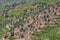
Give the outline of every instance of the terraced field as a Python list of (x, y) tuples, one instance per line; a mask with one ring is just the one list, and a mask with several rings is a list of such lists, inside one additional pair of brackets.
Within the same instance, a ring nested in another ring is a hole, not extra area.
[(60, 40), (60, 2), (57, 1), (60, 1), (60, 0), (34, 0), (34, 2), (30, 2), (26, 4), (13, 4), (11, 8), (10, 4), (7, 9), (7, 11), (5, 7), (0, 8), (0, 13), (1, 11), (0, 16), (0, 40)]

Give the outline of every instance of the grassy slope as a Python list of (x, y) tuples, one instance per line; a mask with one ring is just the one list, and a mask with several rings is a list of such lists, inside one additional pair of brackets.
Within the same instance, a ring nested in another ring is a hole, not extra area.
[(22, 5), (18, 5), (21, 7), (19, 7), (15, 10), (11, 11), (13, 12), (8, 13), (9, 16), (13, 15), (14, 16), (18, 15), (22, 12), (23, 12), (24, 9), (28, 8), (32, 8), (32, 6), (29, 2), (29, 4)]
[[(16, 16), (17, 15), (19, 15), (27, 6), (27, 8), (32, 7), (32, 4), (33, 3), (30, 3), (22, 5), (20, 7), (15, 10), (14, 10), (11, 12), (7, 14), (11, 16), (12, 15)], [(59, 1), (60, 1), (60, 0), (49, 0), (50, 1), (46, 0), (39, 0), (35, 2), (32, 2), (35, 3), (39, 3), (37, 2), (46, 3), (50, 5), (55, 4)]]
[(59, 1), (60, 1), (60, 0), (38, 0), (43, 3), (54, 4)]
[[(60, 22), (56, 20), (57, 26), (48, 26), (40, 30), (44, 30), (44, 31), (33, 33), (32, 35), (37, 37), (39, 38), (31, 38), (34, 40), (60, 40)], [(58, 25), (59, 25), (59, 26), (58, 27)]]

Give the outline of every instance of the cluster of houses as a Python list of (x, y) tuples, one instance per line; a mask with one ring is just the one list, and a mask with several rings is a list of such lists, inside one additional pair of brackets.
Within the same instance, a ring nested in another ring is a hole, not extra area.
[[(9, 33), (8, 37), (9, 36), (14, 36), (15, 39), (13, 40), (32, 40), (30, 38), (32, 33), (34, 32), (41, 31), (41, 28), (43, 28), (47, 26), (47, 25), (56, 26), (55, 22), (52, 20), (59, 18), (60, 16), (60, 2), (57, 3), (57, 4), (49, 6), (49, 8), (47, 4), (43, 5), (41, 4), (43, 3), (39, 4), (38, 4), (32, 7), (35, 9), (30, 9), (31, 11), (29, 14), (28, 11), (29, 9), (24, 10), (23, 14), (21, 15), (9, 17), (7, 17), (9, 21), (10, 19), (11, 22), (6, 24), (6, 27), (10, 30), (12, 30), (13, 29), (13, 32)], [(43, 11), (42, 11), (38, 9), (45, 8), (48, 7), (47, 9)], [(10, 40), (6, 38), (6, 37), (4, 38), (2, 39), (4, 40)], [(38, 11), (39, 12), (34, 11), (36, 8)], [(35, 12), (32, 12), (33, 11)], [(36, 14), (35, 15), (35, 13), (36, 13)], [(31, 14), (31, 15), (30, 16), (30, 14)], [(12, 28), (12, 29), (11, 29), (11, 28)]]

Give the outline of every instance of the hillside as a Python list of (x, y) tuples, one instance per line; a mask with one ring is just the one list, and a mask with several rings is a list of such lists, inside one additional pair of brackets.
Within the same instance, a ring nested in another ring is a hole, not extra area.
[[(0, 7), (0, 10), (4, 10), (0, 12), (0, 40), (60, 40), (60, 1), (59, 3), (60, 0), (48, 0), (50, 1), (46, 0), (36, 0), (38, 1), (34, 0), (26, 0), (27, 3), (23, 2), (22, 3), (21, 5), (20, 3), (16, 4), (16, 3), (10, 5), (6, 5), (4, 8), (4, 5), (1, 9)], [(8, 0), (6, 0), (6, 4), (7, 3), (12, 2), (13, 3), (13, 0), (11, 0), (8, 2)], [(17, 2), (21, 0), (19, 0), (14, 0), (14, 2)], [(3, 0), (1, 0), (3, 2), (4, 4)]]

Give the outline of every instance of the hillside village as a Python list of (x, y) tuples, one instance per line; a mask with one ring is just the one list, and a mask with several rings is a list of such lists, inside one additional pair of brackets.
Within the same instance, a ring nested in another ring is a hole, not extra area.
[[(9, 15), (9, 12), (11, 12), (16, 9), (15, 8), (11, 9), (12, 11), (9, 10), (9, 11), (4, 11), (3, 14), (1, 13), (0, 16), (2, 16), (3, 18), (7, 18), (4, 20), (4, 22), (1, 23), (0, 21), (0, 24), (2, 27), (3, 32), (7, 33), (3, 36), (3, 38), (1, 38), (1, 40), (9, 40), (11, 36), (13, 39), (12, 40), (31, 40), (32, 33), (34, 33), (34, 32), (39, 32), (39, 31), (42, 31), (41, 29), (42, 29), (46, 27), (49, 25), (49, 26), (59, 26), (59, 25), (57, 25), (56, 21), (58, 20), (60, 21), (60, 2), (57, 2), (56, 4), (53, 5), (49, 5), (45, 3), (39, 3), (35, 5), (32, 5), (32, 8), (30, 9), (29, 8), (26, 8), (23, 10), (23, 12), (21, 12), (22, 13), (17, 15), (17, 16), (14, 16), (14, 15)], [(20, 6), (17, 6), (17, 8)], [(7, 32), (6, 32), (7, 29)], [(6, 27), (4, 28), (4, 27)], [(14, 7), (14, 6), (13, 6)], [(6, 29), (5, 29), (6, 28)]]

